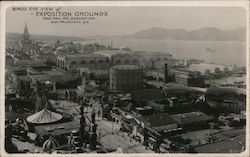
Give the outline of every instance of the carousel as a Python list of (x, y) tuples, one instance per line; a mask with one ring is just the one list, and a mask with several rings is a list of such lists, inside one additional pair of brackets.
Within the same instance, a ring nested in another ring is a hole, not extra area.
[(30, 116), (26, 119), (28, 123), (35, 124), (44, 124), (53, 123), (58, 121), (62, 119), (62, 115), (59, 114), (51, 111), (46, 108)]

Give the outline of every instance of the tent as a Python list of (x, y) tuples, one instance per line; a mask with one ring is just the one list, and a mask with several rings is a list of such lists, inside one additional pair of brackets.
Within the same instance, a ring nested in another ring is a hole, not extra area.
[(40, 111), (28, 117), (27, 116), (27, 121), (30, 123), (39, 124), (43, 124), (50, 123), (58, 121), (62, 119), (62, 115), (59, 114), (48, 110), (49, 109), (44, 109)]
[(49, 151), (53, 150), (58, 147), (59, 147), (59, 143), (52, 137), (51, 137), (45, 141), (43, 145), (43, 150), (45, 151)]

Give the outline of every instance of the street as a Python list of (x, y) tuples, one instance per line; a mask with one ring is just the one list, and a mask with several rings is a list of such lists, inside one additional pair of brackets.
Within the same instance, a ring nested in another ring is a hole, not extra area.
[[(114, 124), (113, 123), (113, 122), (105, 120), (102, 120), (97, 122), (98, 126), (98, 129), (101, 130), (101, 136), (102, 134), (101, 142), (103, 146), (103, 148), (108, 149), (117, 149), (117, 147), (121, 147), (124, 153), (153, 153), (153, 151), (148, 149), (147, 151), (144, 146), (142, 144), (131, 137), (126, 132), (122, 132), (116, 128), (118, 128), (118, 126)], [(112, 131), (113, 129), (113, 133), (112, 135)]]

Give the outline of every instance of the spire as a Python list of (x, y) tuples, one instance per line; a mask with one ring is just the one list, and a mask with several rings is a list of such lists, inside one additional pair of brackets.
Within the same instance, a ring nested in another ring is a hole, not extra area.
[(25, 22), (24, 34), (29, 34), (27, 24), (27, 22)]
[(29, 41), (30, 39), (29, 31), (28, 30), (27, 23), (25, 21), (25, 26), (24, 30), (23, 39), (25, 41)]

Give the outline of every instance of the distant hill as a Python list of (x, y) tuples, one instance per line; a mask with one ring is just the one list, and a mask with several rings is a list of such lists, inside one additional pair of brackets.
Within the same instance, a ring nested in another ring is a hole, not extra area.
[[(62, 41), (66, 40), (64, 41), (81, 41), (86, 40), (86, 39), (79, 37), (62, 36), (48, 35), (43, 35), (31, 34), (30, 37), (33, 40), (48, 41), (54, 41), (58, 40)], [(22, 34), (18, 33), (6, 33), (6, 39), (9, 40), (18, 40), (22, 39)]]
[(216, 41), (245, 41), (246, 39), (246, 30), (245, 28), (241, 28), (232, 30), (219, 30), (221, 29), (206, 27), (208, 28), (203, 28), (195, 30), (190, 31), (183, 29), (176, 29), (156, 28), (152, 28), (140, 31), (133, 34), (125, 35), (124, 35), (120, 38), (131, 39), (159, 39), (180, 40), (195, 40)]

